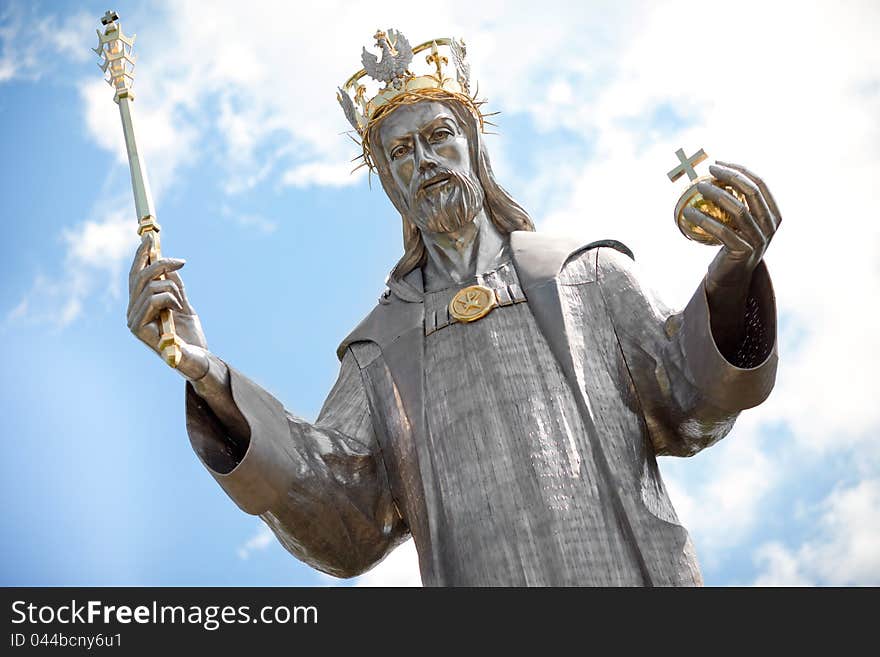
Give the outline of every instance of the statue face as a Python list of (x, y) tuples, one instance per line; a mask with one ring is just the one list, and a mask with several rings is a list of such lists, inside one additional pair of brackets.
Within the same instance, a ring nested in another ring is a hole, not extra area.
[(389, 182), (403, 199), (405, 215), (418, 227), (424, 231), (443, 233), (455, 231), (474, 219), (482, 207), (484, 196), (482, 187), (473, 169), (469, 152), (467, 135), (451, 110), (441, 102), (425, 101), (396, 108), (379, 126), (378, 141), (388, 165)]

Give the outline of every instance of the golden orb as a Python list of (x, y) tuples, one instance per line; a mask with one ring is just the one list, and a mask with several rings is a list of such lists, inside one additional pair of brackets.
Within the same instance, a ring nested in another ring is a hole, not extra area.
[(701, 211), (736, 231), (739, 232), (730, 214), (712, 202), (706, 199), (697, 189), (697, 185), (702, 182), (708, 182), (730, 193), (741, 202), (747, 206), (746, 199), (742, 193), (732, 187), (721, 182), (709, 175), (693, 179), (675, 206), (675, 214), (676, 222), (680, 230), (688, 239), (707, 245), (721, 245), (720, 241), (715, 237), (690, 221), (684, 215), (684, 209), (689, 206)]

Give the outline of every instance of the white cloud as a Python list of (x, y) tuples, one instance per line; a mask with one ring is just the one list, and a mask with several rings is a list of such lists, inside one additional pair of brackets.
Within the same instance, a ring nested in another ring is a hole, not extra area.
[(765, 543), (755, 553), (757, 563), (761, 570), (754, 584), (760, 586), (781, 586), (814, 584), (835, 586), (880, 585), (880, 478), (863, 481), (853, 486), (834, 490), (818, 507), (812, 531), (813, 537), (791, 550), (776, 542)]
[(338, 187), (351, 185), (359, 181), (364, 174), (365, 167), (353, 174), (353, 170), (358, 164), (339, 164), (310, 163), (299, 165), (285, 172), (282, 178), (283, 184), (301, 188), (317, 185)]
[(245, 212), (240, 212), (233, 210), (231, 206), (227, 204), (223, 204), (220, 209), (220, 213), (222, 217), (229, 219), (244, 228), (262, 233), (267, 235), (275, 232), (278, 227), (278, 222), (257, 213)]
[(11, 309), (7, 315), (7, 321), (12, 322), (26, 316), (29, 308), (29, 303), (27, 298), (23, 298), (18, 305)]
[(275, 541), (275, 537), (270, 528), (264, 523), (261, 520), (256, 529), (255, 533), (251, 536), (237, 549), (237, 553), (240, 559), (245, 560), (249, 559), (254, 553), (266, 550)]
[(133, 238), (133, 222), (125, 217), (124, 212), (114, 212), (101, 223), (89, 220), (75, 229), (68, 229), (63, 232), (64, 239), (68, 246), (68, 251), (70, 258), (79, 263), (96, 263), (97, 259), (104, 258), (112, 262), (119, 261), (126, 257), (131, 255), (131, 245), (137, 240)]
[(6, 322), (21, 320), (45, 324), (60, 330), (78, 318), (86, 305), (102, 297), (118, 298), (121, 292), (119, 285), (123, 265), (133, 253), (138, 241), (134, 221), (123, 211), (108, 203), (106, 207), (96, 210), (95, 214), (101, 218), (87, 221), (62, 231), (61, 239), (65, 246), (65, 253), (59, 265), (60, 273), (51, 275), (39, 274), (16, 306), (6, 314)]
[(240, 225), (244, 227), (254, 229), (266, 234), (273, 233), (278, 227), (277, 223), (262, 216), (257, 214), (243, 214), (235, 216), (235, 221)]
[[(154, 199), (158, 205), (165, 191), (179, 179), (181, 168), (196, 161), (199, 134), (197, 126), (182, 119), (182, 109), (173, 104), (152, 99), (147, 92), (141, 94), (136, 82), (135, 89), (137, 93), (131, 109), (138, 149), (142, 153)], [(84, 112), (87, 131), (97, 145), (113, 154), (118, 169), (128, 175), (128, 160), (118, 107), (113, 101), (113, 91), (100, 77), (97, 67), (95, 79), (82, 82), (79, 86), (80, 95), (85, 105)], [(130, 199), (126, 204), (133, 209), (130, 216), (134, 217), (133, 203)], [(129, 183), (124, 183), (124, 189), (129, 190)]]
[(84, 47), (85, 40), (93, 30), (93, 19), (81, 11), (60, 21), (56, 16), (38, 14), (36, 10), (23, 4), (7, 4), (0, 12), (0, 83), (18, 79), (37, 80), (47, 73), (56, 70), (59, 59), (69, 59), (75, 61), (84, 61), (88, 56), (88, 48)]
[(796, 557), (777, 542), (771, 542), (761, 546), (754, 551), (756, 561), (763, 569), (760, 575), (755, 582), (755, 586), (814, 586), (815, 582), (809, 579), (802, 571), (801, 565)]

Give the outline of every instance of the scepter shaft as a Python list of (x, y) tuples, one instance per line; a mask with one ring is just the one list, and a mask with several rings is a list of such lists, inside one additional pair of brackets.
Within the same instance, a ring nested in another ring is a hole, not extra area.
[[(129, 163), (133, 193), (138, 222), (138, 233), (143, 241), (150, 240), (148, 263), (155, 263), (161, 256), (159, 232), (160, 228), (156, 218), (150, 186), (143, 158), (137, 146), (131, 105), (134, 98), (131, 88), (134, 60), (131, 52), (135, 37), (126, 37), (122, 31), (117, 14), (108, 10), (101, 21), (105, 28), (103, 35), (98, 29), (99, 44), (94, 50), (103, 59), (99, 66), (109, 77), (107, 81), (115, 90), (114, 100), (118, 104)], [(179, 365), (182, 354), (175, 329), (173, 316), (170, 309), (162, 309), (160, 313), (160, 338), (157, 347), (166, 363), (175, 368)], [(163, 273), (158, 279), (166, 278)]]
[[(138, 149), (134, 128), (131, 103), (133, 99), (130, 90), (127, 95), (119, 97), (118, 102), (129, 163), (135, 207), (138, 219), (138, 232), (142, 240), (151, 240), (148, 259), (149, 264), (161, 259), (160, 228), (156, 218), (149, 181), (143, 159)], [(158, 346), (163, 358), (169, 366), (176, 368), (180, 361), (181, 353), (176, 335), (173, 315), (170, 309), (162, 309), (160, 313), (160, 338)], [(165, 279), (163, 274), (158, 278)]]
[(127, 96), (119, 98), (119, 110), (122, 124), (130, 170), (132, 186), (136, 211), (139, 222), (146, 217), (155, 217), (155, 213), (151, 190), (144, 162), (137, 145), (133, 121), (131, 103), (133, 98)]

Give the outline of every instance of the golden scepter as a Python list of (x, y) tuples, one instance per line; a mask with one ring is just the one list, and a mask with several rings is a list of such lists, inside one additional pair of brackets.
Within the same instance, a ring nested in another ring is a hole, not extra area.
[[(156, 220), (151, 192), (143, 159), (137, 147), (133, 123), (131, 104), (134, 98), (132, 90), (134, 59), (132, 52), (136, 34), (129, 37), (123, 34), (117, 13), (109, 10), (100, 18), (105, 31), (97, 30), (99, 41), (98, 46), (92, 50), (103, 59), (98, 65), (107, 76), (107, 81), (115, 91), (114, 99), (119, 108), (130, 168), (131, 179), (138, 222), (138, 234), (142, 240), (151, 240), (148, 262), (153, 263), (160, 258), (160, 227)], [(180, 362), (181, 352), (175, 330), (173, 317), (169, 308), (160, 312), (161, 332), (158, 346), (164, 360), (172, 367), (176, 368)], [(160, 278), (165, 279), (164, 273)]]

